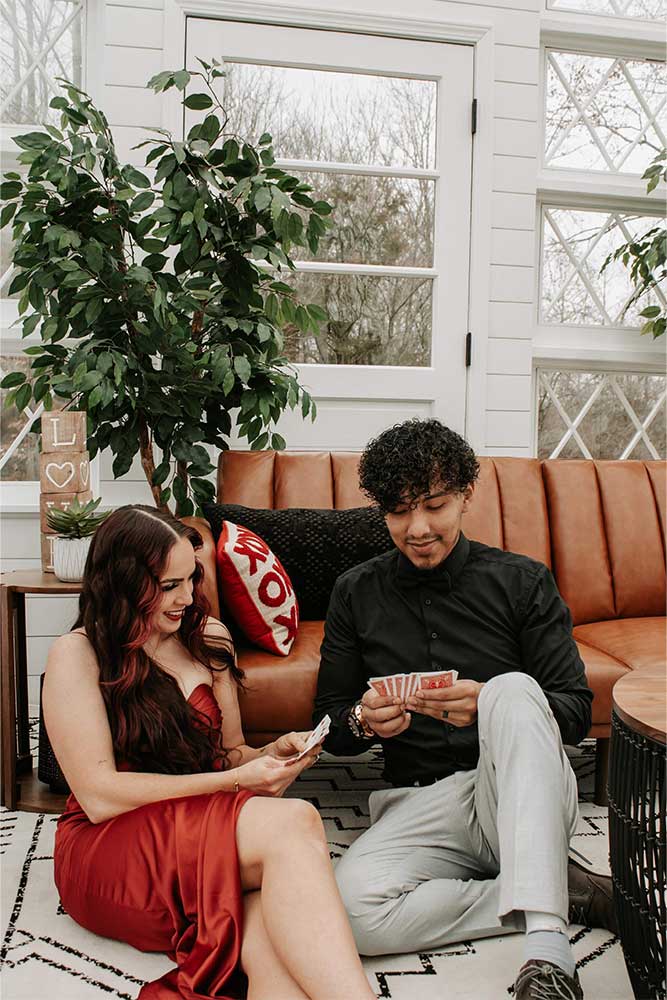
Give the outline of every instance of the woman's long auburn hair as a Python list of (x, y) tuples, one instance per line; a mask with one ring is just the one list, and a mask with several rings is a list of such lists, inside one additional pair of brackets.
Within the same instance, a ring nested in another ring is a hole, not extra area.
[[(151, 659), (143, 647), (152, 630), (152, 619), (164, 596), (160, 583), (172, 547), (182, 538), (188, 539), (196, 552), (204, 544), (198, 532), (166, 512), (144, 505), (127, 505), (112, 512), (94, 534), (86, 562), (75, 628), (83, 628), (97, 655), (100, 686), (107, 711), (117, 763), (124, 762), (137, 771), (164, 773), (190, 773), (213, 770), (227, 762), (221, 735), (185, 699), (176, 680)], [(177, 636), (192, 658), (213, 671), (230, 670), (237, 682), (241, 683), (244, 674), (235, 664), (231, 643), (207, 641), (203, 634), (209, 606), (201, 588), (203, 570), (197, 560), (193, 583), (193, 602), (185, 610)]]

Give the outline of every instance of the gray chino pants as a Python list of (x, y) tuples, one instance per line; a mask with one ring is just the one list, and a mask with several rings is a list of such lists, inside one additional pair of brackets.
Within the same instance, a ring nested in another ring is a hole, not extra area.
[(576, 780), (562, 746), (559, 730), (542, 689), (533, 678), (519, 672), (496, 676), (483, 687), (478, 704), (480, 756), (476, 770), (457, 773), (426, 787), (387, 789), (372, 792), (369, 801), (371, 825), (348, 850), (335, 869), (360, 954), (371, 955), (436, 949), (448, 943), (525, 930), (524, 910), (556, 914), (568, 922), (567, 865), (568, 845), (578, 820)]

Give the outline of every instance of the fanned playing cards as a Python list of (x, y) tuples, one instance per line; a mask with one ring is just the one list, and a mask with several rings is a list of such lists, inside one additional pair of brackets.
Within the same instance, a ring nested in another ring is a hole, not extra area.
[(413, 672), (408, 674), (399, 673), (388, 676), (368, 678), (368, 686), (384, 697), (399, 697), (405, 701), (419, 690), (429, 690), (448, 687), (452, 686), (458, 677), (458, 671), (454, 670), (432, 671)]

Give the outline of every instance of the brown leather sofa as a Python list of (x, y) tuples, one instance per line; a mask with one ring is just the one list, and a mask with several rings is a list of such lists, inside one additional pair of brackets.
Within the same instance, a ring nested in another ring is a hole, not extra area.
[[(666, 665), (665, 570), (665, 531), (667, 468), (666, 462), (559, 460), (481, 457), (481, 473), (473, 503), (462, 527), (469, 538), (539, 559), (552, 569), (562, 595), (572, 611), (574, 633), (594, 696), (591, 736), (597, 739), (595, 801), (604, 803), (613, 683), (626, 673), (647, 665)], [(359, 490), (357, 475), (358, 454), (229, 451), (221, 455), (218, 472), (218, 502), (273, 509), (293, 507), (342, 509), (367, 505), (368, 501)], [(302, 621), (290, 656), (283, 658), (240, 644), (239, 663), (246, 672), (247, 690), (242, 697), (243, 728), (250, 743), (259, 746), (284, 731), (309, 728), (323, 631), (322, 621)], [(206, 520), (190, 519), (204, 535), (205, 587), (215, 615), (219, 610), (213, 537)]]

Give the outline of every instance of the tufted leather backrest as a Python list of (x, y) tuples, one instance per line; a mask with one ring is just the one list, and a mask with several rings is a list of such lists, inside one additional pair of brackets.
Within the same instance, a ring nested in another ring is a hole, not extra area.
[[(667, 462), (559, 460), (480, 457), (480, 475), (470, 509), (462, 525), (469, 538), (536, 558), (553, 569), (560, 591), (570, 607), (575, 624), (626, 617), (647, 617), (665, 614), (665, 562)], [(344, 509), (368, 505), (358, 486), (358, 453), (227, 452), (220, 456), (218, 472), (218, 501), (272, 509), (295, 507)]]

